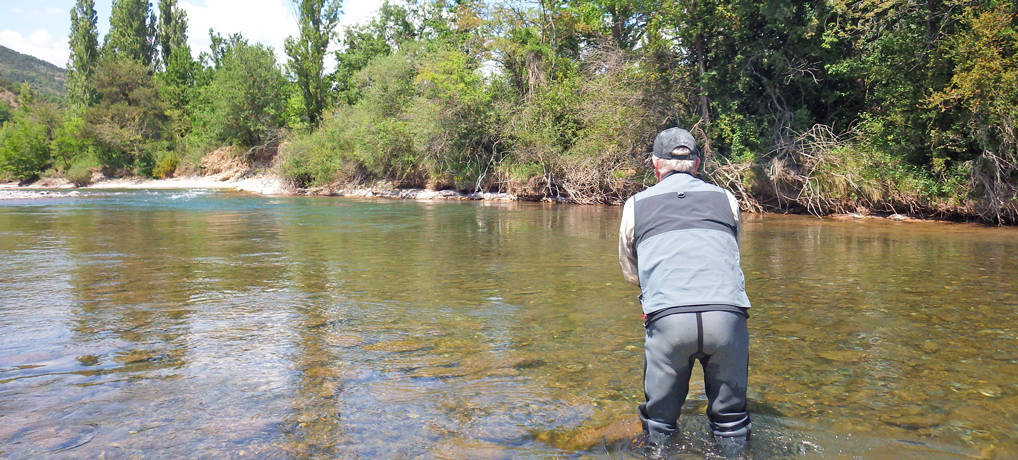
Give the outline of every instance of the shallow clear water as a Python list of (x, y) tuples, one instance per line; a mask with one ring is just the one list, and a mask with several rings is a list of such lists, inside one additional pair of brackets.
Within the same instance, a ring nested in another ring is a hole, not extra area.
[[(619, 208), (510, 203), (369, 201), (332, 198), (267, 198), (213, 191), (92, 191), (76, 196), (0, 202), (0, 457), (257, 455), (263, 457), (572, 457), (639, 454), (631, 442), (636, 404), (641, 403), (642, 333), (635, 287), (623, 284), (615, 258)], [(1018, 455), (1018, 420), (1017, 231), (968, 225), (831, 221), (802, 217), (748, 216), (743, 241), (743, 265), (752, 301), (750, 396), (755, 429), (751, 457), (1005, 457)], [(710, 456), (701, 383), (696, 377), (680, 423), (685, 431), (669, 453)]]

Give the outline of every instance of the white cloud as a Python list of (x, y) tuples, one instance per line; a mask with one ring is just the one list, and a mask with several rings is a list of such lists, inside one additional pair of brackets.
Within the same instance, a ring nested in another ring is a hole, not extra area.
[[(177, 4), (187, 12), (189, 43), (195, 55), (209, 49), (208, 31), (210, 27), (223, 36), (233, 33), (240, 33), (251, 42), (258, 42), (272, 47), (280, 64), (284, 64), (287, 60), (283, 46), (286, 37), (297, 34), (297, 24), (291, 0), (182, 0)], [(54, 37), (53, 32), (38, 28), (28, 33), (5, 29), (0, 31), (0, 45), (37, 57), (62, 67), (66, 66), (70, 50), (65, 37)], [(342, 7), (343, 13), (337, 31), (342, 37), (342, 31), (348, 26), (367, 23), (377, 12), (383, 0), (347, 0)], [(33, 10), (35, 14), (40, 14), (68, 16), (68, 12), (57, 8), (42, 8)], [(335, 66), (331, 53), (338, 44), (332, 43), (327, 61), (328, 68)], [(7, 11), (17, 14), (26, 13), (25, 8), (13, 7)], [(108, 22), (108, 18), (100, 18), (100, 29)]]
[[(182, 1), (178, 4), (187, 12), (189, 43), (195, 55), (210, 48), (208, 33), (210, 26), (218, 34), (225, 36), (235, 33), (240, 33), (251, 42), (258, 42), (272, 47), (280, 64), (286, 63), (287, 59), (284, 48), (284, 41), (289, 36), (295, 36), (298, 32), (296, 17), (291, 0), (205, 0), (204, 4), (198, 5), (199, 1), (190, 2)], [(348, 2), (343, 5), (343, 15), (337, 31), (341, 32), (347, 26), (366, 22), (377, 12), (382, 0), (362, 0)], [(334, 65), (330, 55), (328, 65)], [(336, 48), (334, 43), (330, 50)]]
[(44, 29), (36, 29), (26, 36), (16, 31), (5, 29), (0, 32), (0, 44), (16, 51), (42, 59), (61, 67), (66, 67), (69, 55), (69, 47), (64, 39), (55, 39), (50, 32)]
[(297, 32), (297, 27), (287, 0), (206, 0), (204, 6), (185, 1), (178, 4), (187, 12), (189, 43), (195, 54), (209, 49), (210, 43), (207, 31), (211, 28), (220, 35), (227, 36), (233, 33), (240, 33), (250, 41), (272, 46), (277, 56), (284, 56), (283, 43), (286, 37)]
[(337, 31), (341, 32), (350, 25), (363, 24), (369, 21), (378, 11), (381, 5), (382, 1), (378, 0), (373, 0), (369, 1), (355, 1), (342, 4), (343, 16)]

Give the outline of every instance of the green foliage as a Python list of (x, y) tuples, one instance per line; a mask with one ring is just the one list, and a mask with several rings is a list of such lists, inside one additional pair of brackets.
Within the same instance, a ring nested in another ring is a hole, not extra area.
[(187, 23), (186, 12), (177, 6), (177, 0), (159, 0), (159, 20), (156, 32), (156, 39), (158, 43), (161, 60), (162, 68), (169, 71), (174, 50), (187, 48)]
[(96, 141), (98, 148), (98, 160), (108, 172), (132, 172), (147, 175), (151, 171), (154, 153), (164, 149), (172, 139), (169, 132), (169, 119), (166, 113), (166, 105), (160, 97), (158, 82), (149, 74), (147, 65), (135, 60), (103, 58), (100, 62), (94, 79), (99, 101), (87, 110), (85, 116), (91, 135)]
[(258, 45), (250, 45), (241, 39), (230, 44), (224, 53), (209, 85), (203, 89), (203, 99), (208, 103), (207, 112), (203, 113), (203, 127), (215, 142), (251, 146), (263, 143), (271, 139), (276, 131), (283, 126), (285, 111), (285, 79), (276, 63), (271, 49)]
[(64, 177), (76, 186), (81, 187), (89, 185), (92, 180), (93, 170), (97, 170), (100, 166), (95, 157), (91, 154), (84, 154), (77, 157), (68, 167), (63, 174)]
[(70, 57), (68, 62), (67, 79), (68, 102), (73, 106), (88, 106), (95, 102), (95, 92), (92, 79), (99, 57), (97, 22), (97, 15), (93, 0), (78, 0), (71, 11)]
[(12, 121), (5, 123), (0, 132), (0, 172), (5, 176), (24, 182), (31, 182), (38, 178), (41, 171), (47, 168), (50, 162), (49, 135), (49, 128), (41, 118), (30, 112), (28, 104), (22, 104)]
[(8, 103), (6, 101), (0, 100), (0, 127), (2, 127), (4, 123), (12, 118), (14, 112), (14, 108)]
[(147, 66), (153, 66), (157, 53), (155, 35), (155, 16), (152, 12), (148, 0), (113, 0), (109, 31), (105, 38), (102, 54), (105, 60), (113, 59), (120, 60), (126, 59), (138, 61)]
[(66, 75), (64, 70), (55, 65), (37, 58), (0, 46), (0, 86), (4, 87), (13, 92), (17, 92), (18, 86), (24, 83), (31, 85), (39, 94), (40, 98), (55, 101), (64, 95)]
[[(819, 213), (865, 209), (877, 212), (919, 212), (980, 217), (992, 222), (1018, 222), (1018, 108), (1018, 11), (1012, 2), (965, 0), (919, 3), (906, 0), (878, 0), (813, 2), (732, 0), (586, 0), (526, 3), (417, 1), (383, 4), (371, 22), (345, 30), (337, 47), (335, 73), (324, 75), (324, 55), (334, 37), (341, 3), (337, 0), (294, 0), (300, 34), (286, 41), (288, 81), (269, 50), (236, 34), (224, 38), (210, 30), (211, 48), (195, 61), (186, 44), (187, 18), (175, 0), (160, 0), (158, 25), (147, 0), (115, 0), (101, 59), (96, 61), (95, 13), (92, 0), (78, 0), (72, 12), (69, 110), (64, 113), (25, 86), (16, 110), (0, 104), (3, 175), (28, 180), (49, 169), (87, 181), (96, 165), (111, 173), (170, 175), (181, 169), (196, 169), (202, 154), (226, 143), (247, 146), (278, 142), (286, 125), (294, 132), (282, 150), (279, 171), (300, 187), (382, 179), (403, 186), (509, 191), (533, 199), (557, 194), (581, 202), (619, 202), (653, 181), (644, 160), (655, 133), (676, 124), (692, 130), (706, 153), (705, 174), (736, 191), (748, 208), (800, 208)], [(26, 67), (31, 59), (0, 47), (0, 86), (11, 88), (28, 78), (11, 78), (8, 55)]]
[[(936, 131), (935, 138), (951, 146), (966, 140), (973, 145), (978, 155), (971, 163), (975, 193), (982, 201), (980, 212), (983, 218), (997, 222), (1018, 221), (1018, 135), (1016, 123), (1018, 119), (1018, 8), (1012, 3), (1003, 3), (978, 10), (970, 11), (965, 19), (966, 27), (951, 39), (947, 57), (954, 66), (951, 79), (944, 89), (929, 96), (928, 103), (939, 110), (938, 116), (952, 121), (949, 127)], [(949, 150), (943, 156), (954, 159), (962, 155), (944, 148), (938, 151)]]
[(176, 0), (159, 0), (159, 21), (156, 32), (156, 39), (159, 46), (160, 65), (162, 72), (156, 75), (161, 83), (161, 96), (168, 106), (168, 113), (173, 123), (173, 131), (179, 136), (184, 136), (191, 130), (189, 104), (194, 95), (195, 75), (201, 72), (200, 65), (193, 60), (190, 48), (187, 44), (187, 23), (186, 12), (177, 6)]
[(172, 177), (180, 162), (179, 156), (176, 152), (164, 151), (158, 154), (152, 172), (153, 177), (161, 179)]
[(338, 99), (348, 104), (354, 104), (359, 97), (353, 76), (366, 67), (371, 60), (377, 57), (389, 55), (405, 43), (415, 39), (424, 32), (414, 24), (411, 10), (406, 6), (384, 2), (375, 18), (367, 24), (350, 27), (345, 32), (342, 49), (335, 53), (337, 68), (331, 77), (336, 87)]
[(339, 19), (341, 0), (292, 0), (297, 8), (299, 32), (299, 37), (288, 37), (285, 42), (285, 51), (290, 58), (289, 69), (294, 75), (304, 103), (305, 117), (310, 127), (317, 126), (326, 103), (327, 95), (327, 83), (324, 77), (324, 57)]
[(185, 45), (173, 48), (170, 55), (166, 60), (165, 71), (156, 75), (161, 84), (160, 86), (162, 99), (167, 103), (169, 116), (174, 121), (174, 131), (180, 136), (186, 135), (192, 128), (190, 121), (191, 115), (191, 102), (196, 96), (196, 77), (202, 70), (199, 64), (192, 59), (189, 46)]
[(59, 171), (66, 171), (80, 156), (94, 156), (96, 148), (94, 141), (91, 137), (84, 117), (72, 112), (67, 112), (61, 124), (54, 132), (50, 146), (54, 167)]

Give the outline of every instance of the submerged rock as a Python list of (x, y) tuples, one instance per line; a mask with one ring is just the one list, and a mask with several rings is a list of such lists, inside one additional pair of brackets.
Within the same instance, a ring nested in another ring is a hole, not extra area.
[(642, 431), (642, 424), (637, 416), (628, 416), (617, 420), (605, 425), (594, 427), (586, 427), (574, 432), (570, 435), (563, 437), (559, 437), (551, 435), (538, 435), (539, 439), (543, 437), (548, 441), (560, 448), (570, 450), (586, 450), (601, 444), (613, 444), (624, 440), (635, 439)]

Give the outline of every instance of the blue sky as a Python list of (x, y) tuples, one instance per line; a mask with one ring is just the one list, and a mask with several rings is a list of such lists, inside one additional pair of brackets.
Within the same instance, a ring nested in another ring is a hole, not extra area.
[[(212, 28), (224, 35), (239, 32), (249, 39), (273, 47), (280, 61), (284, 63), (283, 41), (287, 36), (296, 34), (296, 24), (290, 0), (178, 0), (178, 5), (187, 12), (189, 25), (189, 43), (195, 55), (209, 47), (208, 28)], [(75, 0), (0, 0), (0, 45), (40, 58), (65, 68), (69, 52), (68, 37), (70, 26), (70, 12)], [(344, 1), (344, 14), (340, 28), (369, 20), (376, 12), (382, 0)], [(95, 0), (100, 41), (108, 30), (111, 0)], [(149, 0), (156, 9), (158, 0)]]

